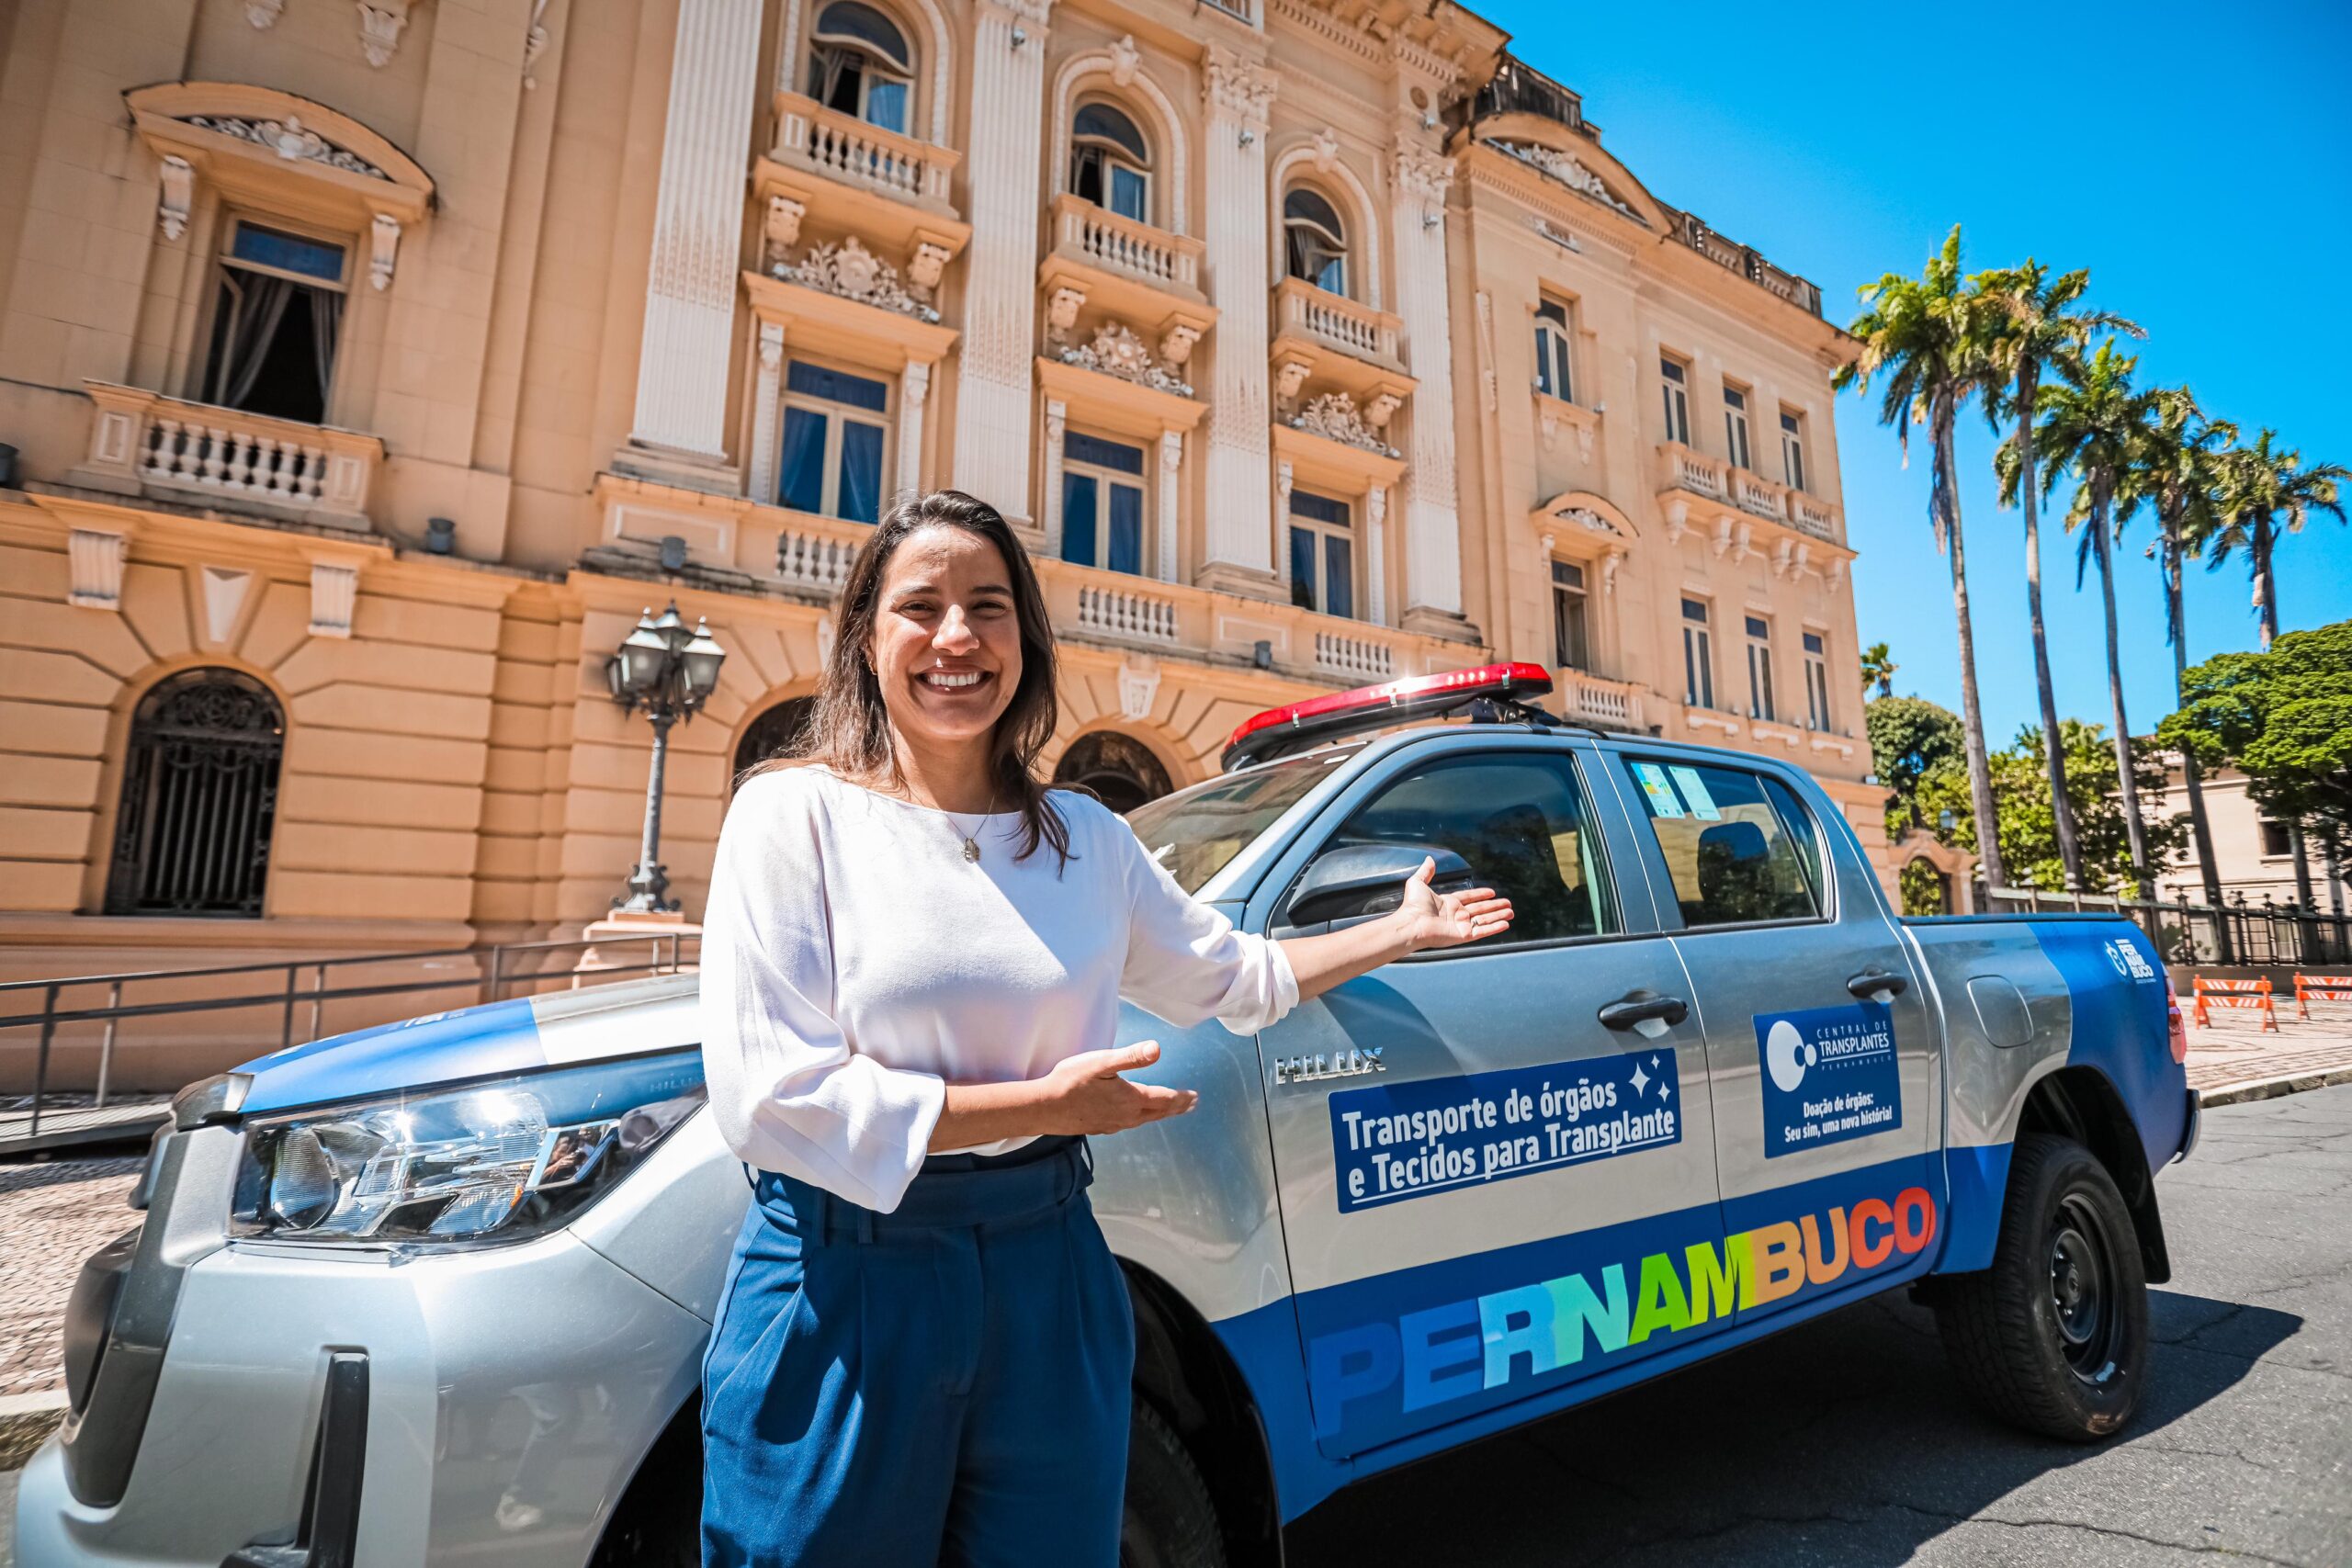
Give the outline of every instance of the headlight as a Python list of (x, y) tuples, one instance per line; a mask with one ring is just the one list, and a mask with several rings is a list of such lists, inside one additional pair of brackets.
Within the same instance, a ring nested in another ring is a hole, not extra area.
[(231, 1228), (239, 1237), (374, 1244), (521, 1239), (559, 1226), (610, 1188), (707, 1098), (699, 1052), (691, 1051), (558, 1069), (248, 1121)]

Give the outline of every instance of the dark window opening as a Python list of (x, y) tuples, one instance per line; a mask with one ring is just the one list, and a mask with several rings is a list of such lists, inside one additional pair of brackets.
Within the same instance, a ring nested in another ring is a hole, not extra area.
[(1083, 785), (1106, 806), (1120, 816), (1170, 793), (1172, 784), (1165, 767), (1142, 742), (1117, 732), (1099, 731), (1075, 740), (1055, 769), (1054, 783), (1058, 785)]
[(276, 698), (256, 680), (234, 671), (209, 668), (189, 671), (162, 681), (141, 699), (133, 716), (106, 907), (107, 914), (259, 917), (263, 907), (284, 730), (284, 717)]

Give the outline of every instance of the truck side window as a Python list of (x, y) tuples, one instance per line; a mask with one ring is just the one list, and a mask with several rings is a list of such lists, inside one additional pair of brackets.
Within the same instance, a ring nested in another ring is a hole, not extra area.
[[(1453, 886), (1490, 886), (1513, 902), (1516, 919), (1503, 940), (1514, 944), (1608, 934), (1619, 929), (1599, 835), (1572, 768), (1565, 760), (1524, 753), (1439, 761), (1391, 782), (1353, 815), (1325, 847), (1323, 853), (1355, 845), (1385, 844), (1454, 852), (1469, 868), (1469, 881)], [(1319, 919), (1381, 913), (1397, 905), (1394, 889), (1370, 898), (1359, 910), (1317, 912)]]
[(1821, 917), (1818, 842), (1802, 804), (1778, 783), (1738, 769), (1634, 759), (1628, 763), (1646, 819), (1663, 854), (1686, 928)]

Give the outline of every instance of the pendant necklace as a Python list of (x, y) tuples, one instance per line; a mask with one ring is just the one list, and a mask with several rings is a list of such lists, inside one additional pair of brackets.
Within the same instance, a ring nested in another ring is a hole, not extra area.
[[(954, 814), (944, 812), (943, 807), (943, 815), (948, 816), (951, 825), (958, 833), (962, 840), (962, 856), (967, 863), (977, 863), (982, 856), (978, 841), (978, 826), (969, 832), (963, 831), (960, 822)], [(997, 795), (992, 792), (989, 811), (982, 815), (979, 827), (984, 827), (989, 817), (994, 814)]]

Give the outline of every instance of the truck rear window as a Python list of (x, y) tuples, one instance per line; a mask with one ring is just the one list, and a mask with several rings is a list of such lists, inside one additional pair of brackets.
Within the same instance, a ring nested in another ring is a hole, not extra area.
[(1627, 766), (1645, 816), (1662, 852), (1686, 928), (1820, 917), (1823, 911), (1818, 841), (1809, 815), (1793, 795), (1777, 781), (1740, 770), (1668, 761), (1628, 760)]
[(1317, 752), (1216, 779), (1146, 804), (1125, 817), (1145, 847), (1189, 894), (1195, 892), (1330, 773), (1331, 768), (1352, 752), (1352, 748)]

